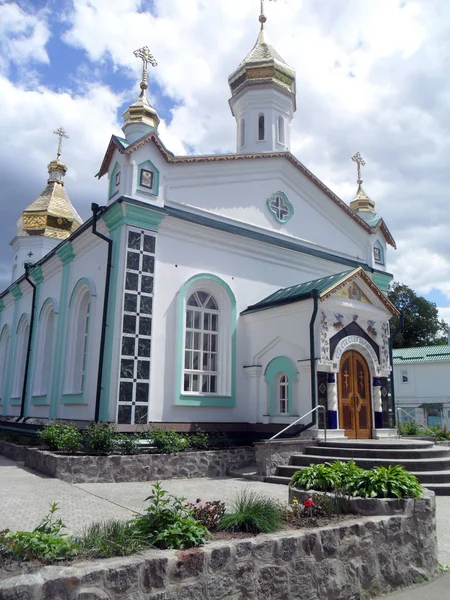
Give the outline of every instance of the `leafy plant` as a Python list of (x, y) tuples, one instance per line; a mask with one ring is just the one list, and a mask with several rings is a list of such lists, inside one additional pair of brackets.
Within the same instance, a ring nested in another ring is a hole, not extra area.
[(407, 472), (401, 465), (390, 466), (386, 467), (379, 466), (369, 471), (363, 470), (359, 477), (354, 479), (347, 484), (347, 491), (354, 496), (373, 498), (396, 498), (411, 497), (416, 498), (421, 496), (423, 489), (415, 476)]
[(450, 432), (445, 424), (443, 428), (442, 428), (438, 425), (434, 425), (436, 426), (432, 426), (428, 427), (428, 431), (429, 430), (434, 434), (436, 441), (443, 441), (450, 440)]
[(126, 523), (116, 520), (104, 522), (97, 522), (87, 527), (81, 536), (74, 540), (81, 552), (91, 558), (107, 558), (115, 556), (127, 556), (140, 551), (143, 547), (143, 542), (128, 521)]
[(13, 556), (21, 560), (28, 560), (39, 559), (45, 561), (63, 560), (74, 556), (79, 552), (71, 537), (61, 531), (66, 528), (61, 519), (57, 519), (55, 515), (58, 510), (58, 506), (55, 502), (51, 506), (48, 514), (44, 517), (39, 525), (32, 532), (22, 532), (24, 531), (11, 532), (7, 530), (0, 533), (0, 545), (4, 548)]
[(204, 543), (208, 534), (207, 528), (193, 517), (193, 511), (184, 504), (186, 498), (175, 497), (162, 488), (158, 482), (152, 486), (152, 493), (145, 501), (151, 501), (144, 514), (129, 522), (139, 539), (147, 545), (154, 546), (161, 548), (182, 549), (198, 546)]
[(187, 437), (172, 430), (167, 431), (161, 428), (154, 427), (147, 435), (159, 452), (164, 453), (175, 453), (184, 450), (189, 447), (189, 440)]
[(92, 422), (83, 432), (84, 436), (86, 453), (97, 455), (105, 455), (113, 453), (116, 448), (117, 443), (116, 442), (117, 436), (115, 426), (105, 423), (96, 423)]
[(309, 466), (296, 472), (292, 477), (290, 483), (290, 487), (295, 487), (308, 490), (313, 489), (319, 491), (330, 491), (337, 487), (340, 482), (342, 474), (337, 467), (333, 468), (331, 464), (327, 462), (326, 463), (312, 464)]
[(225, 504), (220, 501), (208, 501), (203, 504), (200, 498), (198, 498), (195, 503), (189, 503), (186, 505), (192, 512), (193, 517), (198, 521), (200, 521), (209, 531), (213, 531), (217, 529), (221, 520), (225, 513)]
[(69, 424), (53, 423), (46, 426), (43, 430), (38, 432), (39, 436), (49, 449), (58, 451), (74, 453), (82, 449), (82, 433), (75, 427)]
[(251, 533), (270, 533), (276, 531), (281, 528), (282, 522), (280, 509), (275, 501), (271, 498), (258, 493), (245, 490), (239, 494), (234, 504), (232, 513), (226, 513), (221, 520), (219, 524), (219, 530), (240, 531)]
[(400, 435), (406, 436), (411, 435), (418, 435), (420, 432), (420, 428), (418, 423), (414, 421), (410, 420), (399, 424), (399, 429)]

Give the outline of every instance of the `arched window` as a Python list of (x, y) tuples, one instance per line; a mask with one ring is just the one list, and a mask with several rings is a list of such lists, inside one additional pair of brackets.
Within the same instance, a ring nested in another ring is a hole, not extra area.
[(281, 373), (278, 378), (278, 388), (279, 410), (279, 414), (287, 414), (289, 411), (289, 404), (288, 402), (289, 398), (288, 377), (285, 373)]
[(75, 291), (70, 303), (69, 334), (66, 376), (65, 387), (65, 392), (74, 394), (83, 392), (86, 375), (87, 364), (88, 339), (91, 308), (91, 294), (89, 288), (83, 284)]
[(55, 334), (55, 322), (56, 318), (54, 308), (51, 300), (44, 302), (39, 318), (38, 340), (33, 381), (33, 395), (43, 396), (48, 394), (49, 388), (49, 383), (51, 379), (53, 362), (53, 354)]
[(265, 119), (263, 114), (260, 114), (258, 118), (258, 141), (264, 141), (265, 139)]
[(29, 324), (27, 316), (23, 315), (20, 320), (17, 329), (17, 333), (14, 367), (14, 375), (11, 393), (11, 397), (16, 398), (21, 397), (22, 393), (23, 381), (25, 369), (28, 345), (29, 329)]
[(285, 144), (285, 122), (283, 116), (280, 115), (278, 118), (278, 140), (280, 144)]
[(9, 329), (7, 325), (5, 325), (2, 330), (0, 337), (0, 400), (3, 396), (3, 390), (5, 381), (7, 360), (8, 356), (10, 337), (10, 333)]
[(191, 295), (188, 299), (186, 307), (184, 374), (184, 381), (183, 388), (184, 392), (214, 394), (218, 393), (219, 358), (218, 354), (219, 348), (218, 338), (219, 332), (219, 312), (217, 302), (210, 293), (198, 290)]
[(240, 146), (241, 148), (245, 146), (246, 142), (245, 122), (245, 120), (243, 117), (240, 121)]

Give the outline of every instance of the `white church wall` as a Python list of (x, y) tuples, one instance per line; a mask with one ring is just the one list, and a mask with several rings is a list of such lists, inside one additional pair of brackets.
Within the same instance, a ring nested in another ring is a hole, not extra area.
[[(248, 381), (245, 377), (243, 366), (251, 362), (253, 353), (250, 344), (240, 312), (278, 289), (340, 271), (338, 265), (312, 257), (298, 254), (251, 240), (243, 240), (235, 236), (166, 217), (159, 229), (155, 281), (153, 348), (151, 378), (150, 420), (177, 421), (255, 421), (255, 399), (249, 400), (247, 392)], [(234, 408), (178, 406), (174, 402), (179, 392), (176, 388), (174, 375), (177, 357), (177, 300), (180, 289), (190, 278), (200, 273), (209, 273), (221, 278), (231, 289), (236, 298), (237, 306), (237, 361), (236, 372), (237, 402)], [(298, 347), (300, 341), (291, 332), (286, 340)], [(287, 330), (292, 329), (292, 323), (287, 317), (282, 326)], [(277, 328), (273, 328), (266, 343), (279, 334)], [(309, 324), (310, 314), (307, 310), (305, 318)]]

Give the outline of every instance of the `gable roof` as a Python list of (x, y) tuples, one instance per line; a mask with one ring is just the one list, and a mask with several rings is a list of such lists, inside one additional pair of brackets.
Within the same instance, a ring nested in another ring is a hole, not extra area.
[(356, 279), (360, 278), (368, 285), (371, 290), (392, 315), (398, 315), (396, 307), (390, 302), (379, 288), (374, 283), (371, 278), (367, 275), (361, 266), (356, 269), (342, 272), (285, 288), (282, 288), (259, 302), (250, 306), (240, 314), (246, 314), (297, 302), (311, 298), (317, 294), (320, 300), (323, 301)]
[(426, 346), (410, 348), (405, 348), (393, 349), (393, 364), (406, 363), (415, 363), (437, 361), (450, 361), (450, 345), (438, 345), (434, 346)]
[(123, 138), (113, 135), (110, 141), (99, 171), (96, 175), (99, 179), (108, 172), (113, 153), (116, 149), (122, 154), (130, 154), (148, 142), (153, 142), (167, 163), (200, 163), (254, 160), (269, 160), (277, 158), (285, 159), (304, 175), (330, 199), (361, 227), (369, 233), (374, 234), (379, 230), (383, 233), (387, 243), (396, 248), (395, 241), (383, 219), (377, 219), (373, 225), (366, 222), (296, 158), (289, 151), (248, 154), (193, 155), (176, 156), (166, 148), (157, 134), (150, 133), (130, 144)]

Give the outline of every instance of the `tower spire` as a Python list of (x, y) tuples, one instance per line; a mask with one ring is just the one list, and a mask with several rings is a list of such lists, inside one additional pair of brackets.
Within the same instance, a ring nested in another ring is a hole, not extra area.
[[(265, 30), (264, 29), (264, 25), (267, 21), (267, 18), (265, 14), (265, 0), (260, 0), (260, 6), (261, 4), (260, 11), (259, 21), (261, 24), (261, 31)], [(270, 1), (272, 0), (268, 0)], [(273, 0), (275, 1), (277, 0)]]
[(54, 130), (54, 134), (55, 134), (59, 137), (57, 153), (57, 159), (55, 160), (59, 160), (61, 155), (62, 143), (62, 138), (70, 139), (63, 127), (60, 127), (56, 130)]
[(371, 219), (375, 216), (375, 202), (369, 198), (362, 187), (363, 182), (362, 177), (361, 167), (366, 164), (359, 151), (352, 156), (352, 161), (356, 163), (357, 167), (357, 180), (358, 188), (355, 196), (353, 200), (350, 204), (350, 206), (358, 215), (366, 220)]
[(145, 90), (148, 89), (148, 67), (149, 63), (152, 67), (156, 67), (158, 63), (157, 62), (147, 46), (145, 46), (139, 49), (138, 49), (133, 52), (134, 56), (142, 60), (142, 77), (140, 85), (141, 90), (140, 97), (145, 96)]

